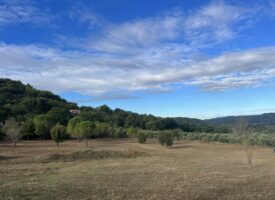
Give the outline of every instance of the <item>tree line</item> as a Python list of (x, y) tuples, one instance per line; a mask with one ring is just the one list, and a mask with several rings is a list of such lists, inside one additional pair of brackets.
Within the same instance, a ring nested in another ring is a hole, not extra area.
[[(74, 103), (69, 102), (50, 92), (46, 91), (37, 90), (28, 84), (26, 86), (19, 81), (15, 81), (8, 79), (0, 79), (0, 129), (9, 118), (13, 118), (20, 124), (22, 136), (25, 139), (51, 139), (51, 129), (58, 124), (65, 127), (70, 126), (69, 121), (76, 117), (80, 118), (84, 121), (88, 121), (94, 123), (98, 130), (91, 136), (92, 138), (113, 137), (125, 137), (125, 131), (130, 128), (134, 128), (154, 131), (158, 131), (178, 129), (188, 132), (230, 132), (230, 128), (223, 126), (212, 126), (206, 123), (201, 120), (185, 118), (163, 118), (145, 114), (139, 114), (123, 110), (118, 108), (113, 110), (106, 105), (101, 106), (96, 108), (83, 106), (79, 107)], [(69, 111), (72, 109), (80, 109), (80, 114), (74, 114)], [(4, 131), (0, 131), (0, 139), (4, 139)]]

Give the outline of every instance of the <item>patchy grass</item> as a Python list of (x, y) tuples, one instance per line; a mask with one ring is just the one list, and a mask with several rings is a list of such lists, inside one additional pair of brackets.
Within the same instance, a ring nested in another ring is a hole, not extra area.
[[(21, 142), (15, 152), (11, 152), (10, 143), (0, 143), (0, 199), (131, 199), (233, 199), (275, 199), (275, 155), (271, 148), (253, 147), (253, 169), (246, 162), (246, 156), (240, 145), (232, 145), (211, 143), (203, 144), (196, 142), (179, 141), (170, 148), (162, 147), (154, 140), (149, 140), (147, 144), (138, 144), (131, 140), (103, 140), (90, 140), (88, 148), (82, 143), (71, 141), (63, 142), (59, 148), (51, 141), (27, 141)], [(36, 160), (44, 158), (51, 161), (43, 163)], [(58, 162), (66, 160), (75, 162)], [(105, 156), (106, 159), (97, 159)]]
[(125, 151), (105, 150), (97, 151), (89, 150), (85, 150), (87, 151), (82, 151), (74, 152), (66, 154), (51, 154), (41, 160), (43, 162), (49, 162), (60, 161), (65, 162), (81, 160), (101, 159), (108, 159), (113, 158), (111, 159), (120, 158), (135, 158), (140, 156), (144, 156), (149, 155), (144, 152), (132, 151)]

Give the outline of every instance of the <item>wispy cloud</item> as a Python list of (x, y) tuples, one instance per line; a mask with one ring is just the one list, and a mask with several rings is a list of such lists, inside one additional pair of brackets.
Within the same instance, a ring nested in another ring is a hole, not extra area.
[[(77, 48), (71, 51), (47, 46), (29, 45), (9, 45), (4, 43), (0, 44), (0, 53), (1, 57), (0, 68), (0, 76), (21, 80), (32, 84), (41, 89), (49, 89), (55, 91), (71, 91), (94, 96), (93, 100), (115, 99), (136, 98), (135, 92), (166, 92), (184, 86), (196, 86), (208, 90), (217, 91), (243, 87), (254, 87), (264, 84), (275, 77), (275, 46), (226, 53), (216, 56), (197, 56), (202, 48), (209, 48), (209, 42), (213, 45), (234, 39), (248, 25), (255, 14), (255, 10), (247, 9), (237, 6), (233, 6), (222, 1), (217, 1), (209, 4), (191, 13), (184, 13), (178, 9), (163, 13), (158, 16), (115, 24), (102, 20), (92, 12), (88, 12), (86, 7), (81, 4), (75, 7), (76, 11), (70, 14), (73, 19), (77, 16), (81, 23), (87, 23), (92, 26), (100, 26), (101, 35), (84, 38), (77, 40)], [(26, 22), (31, 19), (27, 17), (18, 17), (18, 12), (13, 11), (15, 17), (8, 18), (6, 23), (19, 22), (24, 18)], [(24, 16), (36, 16), (37, 9), (31, 9)], [(1, 25), (1, 6), (0, 8), (0, 27)], [(9, 7), (9, 12), (15, 8)]]
[(28, 23), (37, 25), (41, 25), (47, 23), (48, 23), (53, 19), (51, 15), (50, 15), (38, 8), (32, 5), (27, 1), (21, 0), (23, 1), (11, 0), (1, 0), (0, 3), (0, 28), (8, 25), (22, 23)]
[(221, 1), (215, 1), (190, 14), (187, 18), (184, 23), (185, 26), (186, 36), (191, 39), (193, 43), (201, 43), (203, 44), (207, 42), (216, 43), (220, 43), (234, 38), (238, 36), (240, 28), (248, 26), (246, 25), (252, 22), (251, 20), (255, 14), (256, 9), (247, 8), (228, 4), (224, 1), (220, 0)]
[(49, 49), (32, 46), (18, 46), (0, 45), (0, 52), (1, 56), (0, 73), (3, 76), (21, 80), (31, 83), (40, 88), (62, 91), (74, 91), (85, 94), (101, 97), (105, 97), (111, 95), (117, 96), (122, 93), (130, 93), (138, 91), (164, 91), (168, 89), (173, 89), (174, 85), (195, 85), (200, 86), (209, 90), (221, 90), (238, 87), (259, 85), (263, 81), (269, 80), (275, 76), (275, 47), (263, 48), (226, 54), (201, 61), (193, 61), (174, 64), (167, 61), (159, 62), (155, 62), (151, 60), (141, 60), (137, 57), (132, 57), (127, 60), (113, 57), (108, 58), (94, 54), (86, 53), (75, 51), (66, 52), (54, 49)]

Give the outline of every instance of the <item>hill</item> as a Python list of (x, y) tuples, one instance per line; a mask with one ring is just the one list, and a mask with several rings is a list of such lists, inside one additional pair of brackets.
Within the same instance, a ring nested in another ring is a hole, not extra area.
[(216, 118), (207, 120), (203, 120), (192, 118), (183, 117), (163, 118), (145, 114), (139, 114), (132, 112), (123, 110), (118, 108), (113, 110), (105, 105), (96, 108), (90, 107), (80, 107), (75, 103), (68, 102), (51, 92), (47, 91), (38, 90), (28, 84), (24, 84), (19, 81), (1, 78), (0, 81), (0, 124), (5, 122), (9, 117), (13, 117), (22, 123), (33, 120), (37, 115), (45, 115), (51, 124), (60, 123), (66, 126), (68, 122), (75, 114), (69, 113), (70, 109), (78, 109), (82, 112), (79, 115), (86, 120), (108, 124), (109, 126), (127, 128), (132, 127), (155, 131), (169, 129), (180, 129), (187, 132), (219, 132), (226, 133), (231, 131), (232, 125), (241, 117), (247, 118), (251, 126), (263, 129), (269, 128), (275, 126), (275, 113), (268, 113), (260, 115), (240, 116), (232, 116)]
[[(71, 103), (48, 91), (43, 91), (35, 89), (31, 85), (8, 79), (0, 79), (0, 122), (4, 123), (9, 117), (15, 118), (22, 123), (28, 121), (33, 121), (35, 117), (41, 115), (45, 118), (46, 117), (50, 124), (60, 123), (66, 126), (68, 122), (75, 114), (69, 113), (70, 109), (78, 109), (82, 112), (79, 114), (83, 119), (100, 123), (105, 123), (113, 127), (120, 127), (125, 128), (134, 127), (149, 130), (156, 130), (175, 129), (179, 128), (186, 131), (206, 131), (210, 128), (202, 120), (187, 118), (163, 118), (145, 114), (141, 115), (136, 113), (122, 110), (117, 108), (113, 110), (105, 105), (96, 108), (90, 107), (80, 107), (75, 103)], [(214, 128), (210, 129), (214, 131)]]
[(275, 113), (263, 113), (265, 114), (255, 115), (236, 116), (231, 116), (215, 118), (207, 120), (205, 120), (205, 121), (213, 125), (231, 125), (235, 123), (238, 119), (243, 118), (247, 119), (251, 125), (275, 125)]

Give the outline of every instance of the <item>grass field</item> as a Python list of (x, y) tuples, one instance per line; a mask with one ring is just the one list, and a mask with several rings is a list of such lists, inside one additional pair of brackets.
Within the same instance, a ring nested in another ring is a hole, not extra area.
[[(275, 155), (271, 148), (253, 147), (253, 169), (247, 165), (246, 156), (240, 145), (220, 144), (213, 143), (209, 144), (202, 144), (198, 142), (178, 141), (170, 148), (162, 147), (156, 141), (151, 140), (146, 144), (138, 144), (133, 140), (128, 139), (122, 140), (93, 140), (89, 141), (89, 148), (82, 143), (78, 143), (74, 141), (63, 142), (58, 148), (52, 141), (24, 141), (19, 143), (15, 152), (11, 152), (10, 143), (0, 143), (0, 199), (121, 199), (233, 199), (275, 199)], [(91, 150), (95, 152), (108, 154), (106, 158), (95, 157), (87, 158), (80, 157), (74, 160), (64, 162), (64, 160), (49, 156), (51, 154), (64, 154), (68, 155), (72, 152)], [(123, 154), (112, 154), (112, 152), (121, 152), (128, 156), (119, 156)], [(133, 154), (133, 152), (143, 152), (140, 154)]]

